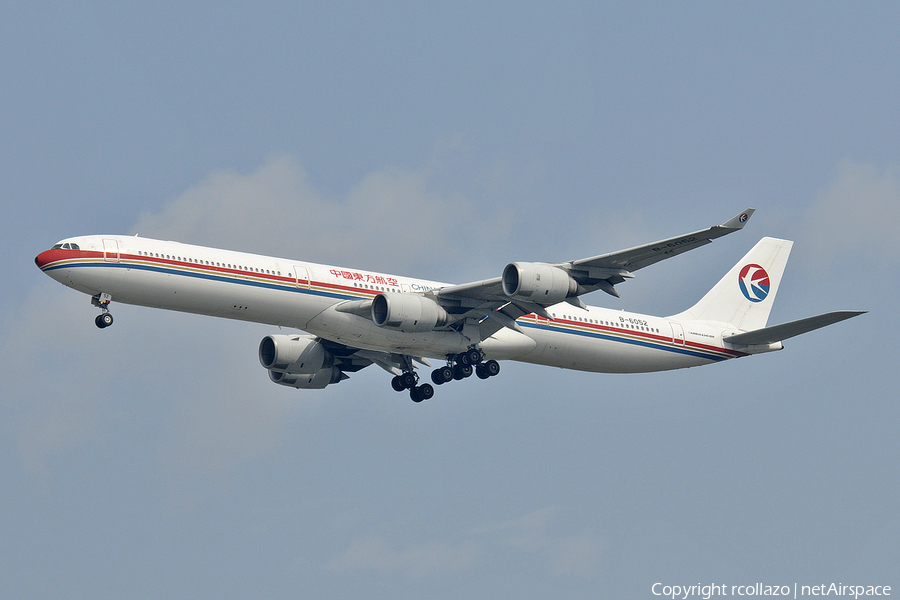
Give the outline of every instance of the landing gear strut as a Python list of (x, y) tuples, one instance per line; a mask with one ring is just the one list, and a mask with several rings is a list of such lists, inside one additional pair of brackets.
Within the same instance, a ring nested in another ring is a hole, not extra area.
[(95, 318), (95, 323), (97, 327), (102, 329), (108, 327), (113, 324), (113, 318), (108, 309), (108, 307), (112, 299), (110, 294), (105, 293), (101, 293), (92, 297), (91, 301), (94, 306), (99, 307), (103, 312)]

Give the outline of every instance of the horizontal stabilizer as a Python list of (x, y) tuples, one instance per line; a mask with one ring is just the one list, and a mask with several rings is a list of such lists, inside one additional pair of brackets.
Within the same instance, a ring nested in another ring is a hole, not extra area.
[(775, 343), (820, 328), (863, 314), (868, 311), (836, 311), (764, 328), (725, 337), (723, 341), (738, 345), (763, 345)]

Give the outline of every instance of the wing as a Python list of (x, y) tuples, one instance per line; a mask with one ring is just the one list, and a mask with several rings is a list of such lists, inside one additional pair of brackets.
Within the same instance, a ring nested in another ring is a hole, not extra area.
[(756, 209), (749, 208), (721, 225), (620, 251), (562, 263), (512, 263), (506, 267), (501, 277), (459, 285), (443, 287), (435, 293), (435, 299), (450, 313), (461, 319), (476, 318), (485, 337), (505, 326), (517, 329), (514, 320), (531, 312), (549, 319), (546, 307), (565, 301), (577, 306), (585, 307), (578, 296), (598, 290), (619, 297), (615, 285), (633, 277), (634, 271), (710, 243), (715, 239), (742, 229)]
[(319, 338), (318, 342), (323, 345), (334, 358), (334, 365), (340, 369), (343, 375), (342, 379), (347, 378), (346, 373), (358, 371), (372, 364), (376, 364), (390, 373), (397, 375), (405, 371), (412, 370), (416, 362), (426, 366), (431, 366), (427, 359), (418, 356), (361, 349), (343, 344)]
[(742, 229), (756, 209), (749, 208), (722, 225), (713, 226), (707, 229), (604, 255), (573, 261), (564, 265), (576, 276), (580, 276), (587, 280), (606, 281), (611, 284), (620, 283), (634, 271), (651, 265), (666, 259), (710, 243), (715, 239)]

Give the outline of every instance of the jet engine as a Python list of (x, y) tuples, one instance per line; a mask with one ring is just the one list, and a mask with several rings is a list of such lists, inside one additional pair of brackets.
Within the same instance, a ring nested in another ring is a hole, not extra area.
[(311, 374), (298, 374), (288, 373), (281, 371), (269, 370), (269, 376), (272, 381), (278, 384), (301, 389), (321, 389), (330, 384), (339, 382), (346, 377), (338, 367), (325, 367)]
[(269, 377), (273, 382), (290, 387), (306, 389), (321, 389), (332, 383), (337, 383), (346, 377), (339, 367), (334, 366), (334, 356), (312, 336), (300, 335), (270, 335), (263, 338), (259, 347), (259, 359), (262, 366), (269, 370)]
[(446, 324), (450, 319), (448, 313), (436, 302), (430, 298), (416, 294), (408, 293), (385, 292), (376, 296), (373, 301), (371, 311), (372, 320), (377, 326), (400, 330), (406, 332), (425, 332)]
[(505, 294), (509, 297), (537, 303), (541, 305), (548, 306), (562, 301), (570, 295), (577, 293), (578, 285), (565, 270), (548, 264), (536, 263), (510, 263), (504, 268), (502, 276), (502, 287)]
[(332, 367), (333, 357), (314, 337), (302, 335), (270, 335), (263, 338), (259, 346), (259, 359), (262, 366), (269, 370), (280, 371), (286, 373), (311, 375), (326, 367)]

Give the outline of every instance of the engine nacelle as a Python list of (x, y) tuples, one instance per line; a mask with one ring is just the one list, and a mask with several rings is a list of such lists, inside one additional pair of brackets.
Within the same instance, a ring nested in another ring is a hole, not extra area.
[(372, 320), (377, 326), (400, 330), (406, 332), (425, 332), (446, 324), (450, 318), (448, 314), (438, 303), (431, 299), (417, 294), (407, 293), (386, 292), (376, 296), (373, 301), (371, 312)]
[(560, 302), (577, 291), (578, 285), (565, 270), (548, 264), (536, 263), (510, 263), (504, 268), (502, 276), (502, 289), (507, 296), (537, 303), (546, 306)]
[(310, 374), (306, 374), (286, 373), (282, 371), (269, 370), (270, 379), (275, 383), (300, 389), (321, 389), (330, 384), (339, 382), (345, 377), (339, 368), (335, 367), (327, 367)]
[(270, 335), (263, 338), (259, 346), (259, 358), (261, 365), (267, 369), (295, 375), (312, 375), (332, 366), (334, 357), (318, 342), (312, 336), (298, 335)]

